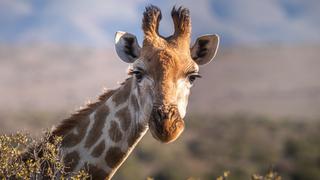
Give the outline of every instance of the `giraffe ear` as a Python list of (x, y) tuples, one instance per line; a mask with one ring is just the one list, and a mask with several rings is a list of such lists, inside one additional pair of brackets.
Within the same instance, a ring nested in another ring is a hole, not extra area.
[(206, 35), (198, 37), (195, 43), (191, 49), (191, 56), (194, 61), (199, 65), (203, 65), (207, 64), (212, 61), (212, 60), (215, 56), (217, 52), (219, 44), (219, 36), (215, 34), (213, 35)]
[(115, 35), (115, 45), (116, 51), (121, 60), (128, 63), (132, 63), (138, 58), (139, 58), (141, 49), (137, 41), (137, 39), (135, 35), (128, 33), (120, 31), (118, 31)]

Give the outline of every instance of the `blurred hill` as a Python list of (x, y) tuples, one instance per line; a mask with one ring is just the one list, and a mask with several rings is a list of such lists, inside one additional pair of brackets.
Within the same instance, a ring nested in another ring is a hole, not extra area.
[[(320, 65), (319, 57), (320, 53), (320, 45), (289, 46), (272, 45), (268, 46), (248, 47), (222, 47), (219, 52), (214, 62), (201, 69), (202, 79), (197, 80), (191, 94), (188, 110), (189, 114), (200, 113), (206, 115), (245, 113), (276, 117), (316, 117), (320, 115), (320, 73), (319, 69)], [(50, 124), (55, 123), (69, 114), (89, 100), (93, 101), (102, 91), (103, 87), (113, 88), (118, 87), (117, 83), (125, 79), (126, 75), (127, 64), (120, 61), (113, 49), (102, 49), (71, 46), (61, 46), (49, 44), (34, 44), (32, 45), (0, 45), (0, 91), (1, 95), (0, 108), (0, 116), (3, 129), (12, 128), (17, 121), (21, 123), (25, 122), (26, 126), (20, 125), (28, 130), (29, 120), (28, 113), (36, 124), (40, 124), (38, 119), (44, 118), (38, 114), (52, 113), (54, 119), (49, 119), (47, 124), (41, 124), (36, 126), (48, 128)]]

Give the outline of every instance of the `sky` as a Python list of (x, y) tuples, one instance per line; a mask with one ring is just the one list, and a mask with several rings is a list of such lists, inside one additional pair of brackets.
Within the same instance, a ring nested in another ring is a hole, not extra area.
[(192, 21), (192, 40), (203, 34), (217, 34), (220, 36), (222, 45), (278, 44), (320, 43), (320, 0), (196, 0), (108, 0), (54, 0), (50, 1), (36, 0), (0, 0), (0, 44), (17, 44), (42, 43), (65, 44), (73, 44), (85, 46), (95, 46), (99, 47), (112, 46), (114, 43), (114, 35), (117, 30), (125, 31), (136, 34), (141, 45), (143, 35), (141, 29), (141, 19), (145, 6), (153, 4), (161, 8), (163, 16), (160, 26), (160, 33), (165, 36), (169, 36), (173, 31), (173, 27), (170, 12), (174, 5), (180, 6), (181, 5), (190, 9)]

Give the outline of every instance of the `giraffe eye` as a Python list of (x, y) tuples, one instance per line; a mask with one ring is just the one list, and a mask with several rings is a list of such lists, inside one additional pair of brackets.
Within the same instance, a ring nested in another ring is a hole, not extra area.
[(143, 78), (143, 73), (140, 71), (134, 71), (132, 72), (136, 78), (137, 82), (141, 82)]
[(192, 84), (193, 84), (196, 79), (196, 78), (200, 78), (202, 77), (198, 74), (190, 74), (188, 77), (188, 79), (191, 85)]

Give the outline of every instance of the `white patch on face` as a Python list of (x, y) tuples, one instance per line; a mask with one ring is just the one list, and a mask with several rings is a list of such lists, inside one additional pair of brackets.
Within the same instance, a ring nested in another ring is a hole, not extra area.
[(145, 69), (145, 65), (142, 59), (138, 59), (132, 64), (130, 64), (129, 68), (134, 69), (135, 67), (139, 67), (143, 69)]
[[(137, 84), (138, 87), (134, 89), (135, 94), (137, 98), (140, 109), (139, 115), (141, 120), (141, 121), (145, 121), (149, 120), (149, 117), (151, 113), (153, 105), (153, 92), (152, 90), (153, 82), (148, 76), (144, 77), (142, 81)], [(138, 93), (138, 89), (139, 87), (139, 91)]]
[[(136, 87), (133, 90), (134, 95), (137, 97), (138, 102), (141, 112), (136, 112), (139, 113), (140, 121), (144, 121), (149, 120), (149, 117), (151, 113), (153, 105), (153, 98), (154, 90), (153, 85), (154, 87), (154, 82), (152, 78), (147, 74), (145, 74), (144, 73), (143, 78), (140, 82), (137, 82), (135, 77), (133, 77), (134, 82)], [(140, 59), (139, 59), (135, 61), (136, 62), (132, 65), (131, 69), (135, 69), (135, 68), (139, 67), (139, 69), (145, 69), (145, 65), (143, 61)]]
[(184, 117), (186, 114), (186, 110), (188, 102), (188, 99), (190, 91), (191, 86), (189, 82), (185, 79), (179, 79), (177, 83), (177, 104), (178, 108), (181, 118), (185, 118)]

